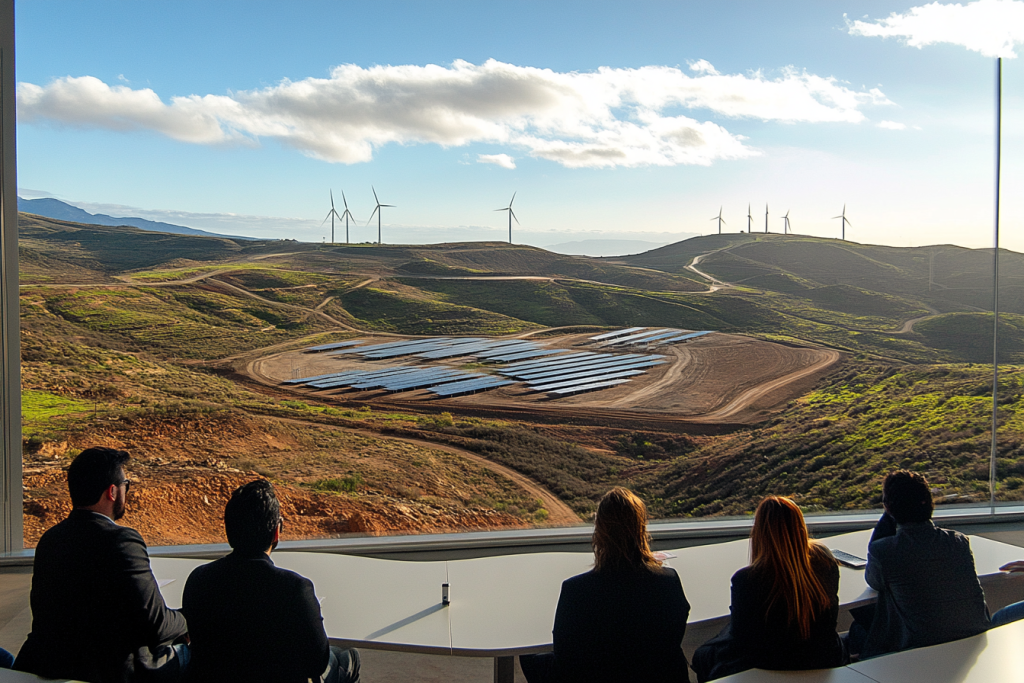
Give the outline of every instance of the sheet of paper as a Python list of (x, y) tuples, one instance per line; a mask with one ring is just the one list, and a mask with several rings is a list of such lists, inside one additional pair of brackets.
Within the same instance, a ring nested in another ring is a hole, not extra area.
[(157, 579), (158, 587), (163, 588), (161, 587), (168, 585), (174, 581), (174, 579)]

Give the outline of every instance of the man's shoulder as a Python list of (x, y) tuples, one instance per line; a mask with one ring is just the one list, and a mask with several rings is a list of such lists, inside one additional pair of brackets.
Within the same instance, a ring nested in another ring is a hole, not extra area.
[(145, 548), (145, 543), (138, 531), (132, 528), (118, 525), (104, 516), (94, 513), (73, 511), (71, 515), (44, 532), (40, 539), (37, 550), (52, 547), (63, 547), (78, 540), (94, 546), (98, 543), (108, 542), (115, 546), (125, 543), (141, 544)]

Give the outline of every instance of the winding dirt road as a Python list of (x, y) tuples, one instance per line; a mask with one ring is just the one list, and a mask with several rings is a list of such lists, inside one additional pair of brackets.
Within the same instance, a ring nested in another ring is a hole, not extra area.
[[(429, 440), (380, 434), (371, 430), (356, 429), (329, 425), (330, 429), (377, 439), (381, 438), (405, 442), (419, 447), (435, 449), (454, 454), (511, 480), (531, 496), (541, 501), (548, 512), (547, 524), (554, 526), (570, 526), (580, 524), (581, 520), (569, 507), (550, 491), (529, 478), (514, 470), (490, 460), (470, 451), (446, 444), (440, 444)], [(275, 421), (324, 428), (324, 424), (286, 418), (272, 417)]]

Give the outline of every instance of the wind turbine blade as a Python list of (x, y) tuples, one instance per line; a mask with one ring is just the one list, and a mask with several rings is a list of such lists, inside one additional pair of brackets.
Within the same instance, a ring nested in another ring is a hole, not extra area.
[(720, 216), (719, 219), (723, 225), (728, 223), (723, 219)]
[(506, 211), (510, 209), (506, 207), (507, 208), (503, 208), (494, 210), (494, 211), (499, 212)]
[(320, 227), (322, 227), (326, 222), (331, 215), (330, 213), (329, 213), (322, 222)]
[(720, 216), (715, 216), (717, 217), (712, 217), (712, 218), (708, 220), (712, 221), (715, 221), (720, 219)]
[(843, 218), (845, 219), (845, 217), (844, 215), (840, 215), (838, 216), (832, 217), (832, 219), (836, 219)]
[(511, 208), (512, 205), (514, 201), (517, 191), (514, 191), (514, 193), (510, 202), (509, 208)]
[(521, 225), (514, 213), (510, 207), (509, 212), (513, 219), (515, 219), (516, 223)]
[(378, 198), (375, 192), (375, 190), (372, 185), (371, 188), (373, 192), (375, 198), (375, 202), (379, 205), (380, 203)]
[(395, 205), (380, 205), (381, 207), (392, 208), (397, 208), (397, 206)]
[(332, 212), (334, 209), (333, 196), (333, 192), (334, 191), (330, 190), (330, 199), (332, 208)]
[(342, 195), (343, 193), (343, 200), (346, 211), (348, 210), (347, 201), (343, 190)]

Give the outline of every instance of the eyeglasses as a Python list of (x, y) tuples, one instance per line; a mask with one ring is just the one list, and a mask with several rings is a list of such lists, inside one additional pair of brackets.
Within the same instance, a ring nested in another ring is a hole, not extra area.
[(123, 484), (125, 487), (125, 493), (127, 494), (131, 487), (131, 481), (127, 479), (112, 485), (120, 487)]

